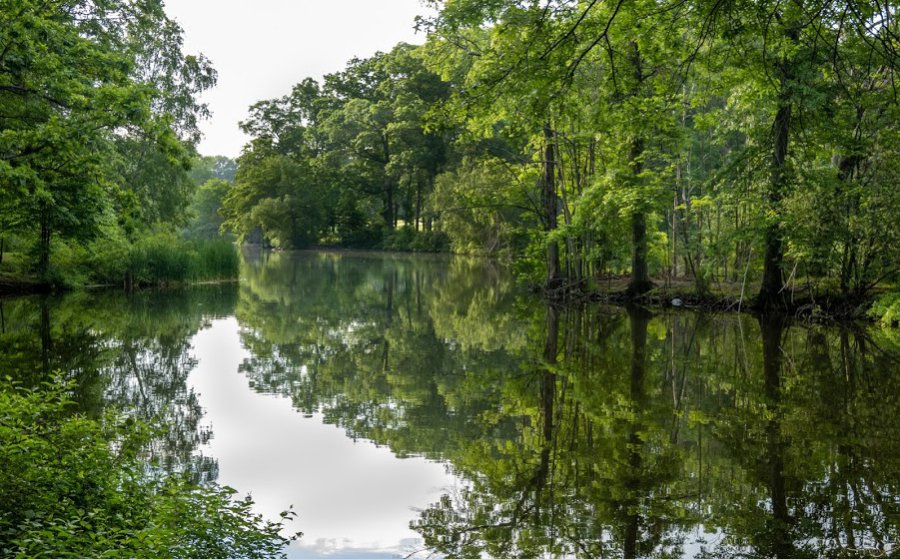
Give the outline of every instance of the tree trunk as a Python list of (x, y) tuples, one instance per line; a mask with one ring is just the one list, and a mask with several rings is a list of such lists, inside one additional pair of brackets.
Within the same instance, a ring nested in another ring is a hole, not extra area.
[[(780, 219), (781, 213), (781, 203), (788, 185), (788, 176), (787, 159), (792, 121), (792, 91), (794, 75), (793, 62), (785, 57), (778, 65), (779, 79), (778, 109), (773, 124), (773, 148), (770, 177), (767, 195), (768, 209), (774, 213), (775, 221), (767, 225), (765, 233), (765, 251), (763, 277), (756, 303), (758, 309), (785, 308), (783, 269), (784, 249)], [(799, 41), (799, 32), (795, 27), (786, 31), (787, 38), (795, 44)]]
[[(632, 239), (632, 273), (631, 280), (627, 288), (627, 293), (631, 296), (640, 296), (651, 290), (654, 286), (649, 277), (647, 257), (648, 252), (646, 216), (642, 211), (634, 211), (631, 217)], [(629, 161), (635, 180), (642, 170), (642, 165), (640, 158), (644, 150), (644, 142), (641, 137), (632, 141), (631, 149), (629, 153)]]
[[(785, 302), (782, 296), (784, 287), (782, 270), (783, 262), (783, 243), (780, 223), (776, 222), (767, 225), (765, 233), (765, 250), (763, 279), (756, 305), (762, 309), (785, 306)], [(779, 209), (787, 179), (786, 161), (792, 112), (789, 100), (779, 108), (774, 125), (774, 144), (772, 174), (770, 180), (768, 195), (769, 207), (773, 209), (776, 216), (780, 215)]]
[[(839, 159), (838, 165), (839, 191), (839, 200), (843, 207), (844, 229), (842, 241), (843, 245), (841, 262), (840, 281), (841, 294), (846, 297), (850, 297), (851, 289), (851, 283), (858, 266), (857, 252), (859, 241), (852, 231), (850, 224), (851, 219), (859, 210), (859, 199), (857, 195), (851, 195), (852, 188), (845, 188), (844, 184), (849, 186), (857, 177), (859, 169), (865, 158), (858, 152)], [(856, 123), (854, 129), (854, 151), (859, 150), (862, 138), (862, 128), (866, 110), (860, 106), (856, 107)]]
[(38, 272), (41, 277), (45, 278), (49, 272), (50, 262), (51, 232), (51, 228), (49, 216), (49, 212), (46, 207), (42, 207), (40, 211), (39, 221), (40, 229), (38, 253)]
[(4, 257), (5, 247), (5, 239), (4, 237), (0, 237), (0, 265), (2, 265)]
[[(558, 203), (555, 179), (555, 156), (554, 133), (549, 124), (544, 126), (545, 149), (544, 154), (542, 185), (542, 196), (545, 214), (545, 232), (551, 234), (558, 228)], [(559, 250), (558, 241), (548, 241), (547, 256), (547, 278), (546, 287), (552, 289), (557, 287), (561, 284)]]
[[(647, 240), (646, 216), (643, 211), (635, 210), (631, 217), (632, 239), (632, 276), (626, 292), (629, 296), (636, 297), (644, 294), (654, 287), (649, 277), (647, 258), (648, 251)], [(633, 187), (637, 187), (642, 167), (641, 158), (645, 150), (644, 138), (639, 135), (632, 140), (628, 156), (628, 161), (633, 177), (634, 182)], [(634, 74), (635, 84), (632, 92), (636, 97), (640, 95), (644, 79), (642, 60), (639, 46), (636, 41), (631, 43), (631, 63)]]
[(393, 230), (395, 227), (394, 200), (394, 191), (393, 184), (389, 176), (386, 176), (384, 188), (384, 196), (385, 196), (382, 216), (387, 227)]
[[(392, 179), (385, 169), (385, 174), (383, 210), (382, 215), (387, 227), (392, 230), (396, 228), (396, 215), (394, 197), (394, 183)], [(383, 159), (385, 168), (390, 161), (390, 147), (389, 140), (386, 134), (383, 134), (381, 139), (382, 141)]]

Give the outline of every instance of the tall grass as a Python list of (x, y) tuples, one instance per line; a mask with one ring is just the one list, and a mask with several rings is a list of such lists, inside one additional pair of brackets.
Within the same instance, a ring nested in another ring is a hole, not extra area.
[(186, 240), (171, 233), (157, 233), (140, 239), (132, 244), (122, 240), (107, 240), (95, 243), (91, 246), (92, 258), (82, 264), (87, 266), (91, 282), (102, 284), (123, 284), (127, 286), (164, 285), (238, 278), (240, 258), (237, 249), (231, 242), (224, 240)]
[(186, 241), (170, 235), (157, 235), (141, 240), (134, 244), (128, 254), (127, 268), (125, 272), (125, 282), (134, 285), (159, 285), (236, 278), (239, 272), (239, 255), (233, 244), (222, 240), (202, 240)]

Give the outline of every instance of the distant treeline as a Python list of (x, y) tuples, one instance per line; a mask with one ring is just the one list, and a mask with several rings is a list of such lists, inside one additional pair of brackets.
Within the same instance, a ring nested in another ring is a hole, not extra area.
[(398, 45), (390, 52), (348, 62), (347, 68), (316, 81), (304, 79), (286, 96), (256, 103), (242, 127), (252, 138), (240, 158), (235, 183), (224, 198), (225, 226), (241, 237), (287, 248), (319, 243), (396, 248), (440, 249), (514, 257), (535, 281), (551, 285), (586, 286), (603, 274), (630, 274), (629, 294), (642, 295), (664, 278), (688, 280), (701, 295), (726, 283), (745, 284), (761, 307), (782, 306), (801, 293), (808, 299), (826, 293), (862, 300), (874, 287), (897, 279), (900, 246), (900, 190), (897, 185), (900, 145), (897, 102), (897, 8), (892, 3), (735, 1), (621, 2), (462, 0), (436, 3), (436, 16), (418, 22), (428, 33), (424, 46)]

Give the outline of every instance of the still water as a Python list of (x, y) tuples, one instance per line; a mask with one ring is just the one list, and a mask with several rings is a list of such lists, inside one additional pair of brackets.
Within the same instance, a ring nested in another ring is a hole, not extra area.
[(273, 517), (292, 504), (299, 517), (291, 528), (306, 534), (288, 552), (296, 558), (481, 557), (884, 557), (896, 554), (900, 522), (900, 334), (857, 325), (820, 326), (726, 314), (662, 312), (591, 305), (557, 309), (520, 290), (504, 268), (481, 260), (321, 253), (247, 255), (240, 284), (126, 294), (106, 292), (0, 301), (0, 365), (6, 373), (30, 383), (59, 368), (78, 381), (76, 398), (85, 413), (98, 414), (111, 405), (144, 418), (163, 418), (169, 433), (154, 443), (153, 454), (168, 468), (251, 492), (261, 512)]

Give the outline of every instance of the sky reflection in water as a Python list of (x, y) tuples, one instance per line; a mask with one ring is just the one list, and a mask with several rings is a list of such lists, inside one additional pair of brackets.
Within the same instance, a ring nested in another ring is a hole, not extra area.
[(219, 465), (219, 482), (234, 487), (240, 492), (252, 492), (258, 511), (273, 519), (293, 504), (298, 517), (291, 527), (304, 531), (304, 536), (291, 547), (289, 557), (306, 558), (337, 555), (346, 559), (405, 555), (422, 546), (421, 538), (407, 526), (416, 516), (414, 509), (424, 509), (457, 482), (443, 465), (421, 458), (397, 459), (389, 449), (364, 440), (352, 441), (338, 426), (323, 424), (321, 414), (305, 416), (294, 409), (287, 398), (251, 391), (246, 377), (238, 373), (238, 367), (250, 354), (241, 346), (237, 319), (215, 320), (193, 338), (193, 352), (199, 362), (189, 379), (205, 411), (204, 422), (212, 428), (213, 438), (199, 451), (216, 459)]

